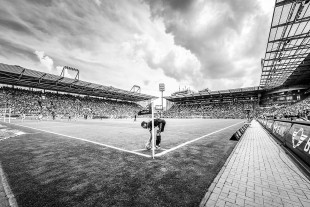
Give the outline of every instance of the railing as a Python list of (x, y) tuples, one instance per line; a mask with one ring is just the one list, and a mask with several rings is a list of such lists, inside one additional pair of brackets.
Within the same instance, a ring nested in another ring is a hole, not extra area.
[(302, 121), (293, 121), (273, 119), (258, 119), (259, 122), (285, 146), (287, 147), (294, 153), (310, 166), (310, 122)]

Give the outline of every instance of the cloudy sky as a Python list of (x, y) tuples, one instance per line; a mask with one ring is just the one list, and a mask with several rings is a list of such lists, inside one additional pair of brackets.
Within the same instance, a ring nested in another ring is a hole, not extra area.
[[(59, 75), (63, 66), (70, 66), (80, 70), (80, 80), (92, 82), (123, 89), (130, 90), (133, 85), (141, 86), (141, 92), (158, 96), (158, 83), (166, 83), (166, 95), (187, 87), (196, 91), (206, 88), (217, 90), (253, 86), (258, 86), (261, 72), (260, 59), (264, 56), (274, 4), (274, 0), (0, 0), (0, 63), (19, 65), (27, 68)], [(67, 72), (66, 77), (75, 76)]]

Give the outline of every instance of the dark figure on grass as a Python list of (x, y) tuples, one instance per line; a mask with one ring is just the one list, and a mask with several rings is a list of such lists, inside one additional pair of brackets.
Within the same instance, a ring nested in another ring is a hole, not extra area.
[[(154, 128), (158, 127), (158, 130), (156, 132), (156, 149), (160, 149), (161, 137), (161, 132), (164, 132), (164, 130), (166, 122), (165, 120), (157, 118), (158, 119), (154, 119)], [(152, 121), (147, 122), (143, 121), (141, 124), (142, 127), (149, 130), (150, 134), (150, 138), (148, 142), (146, 144), (146, 149), (150, 150), (152, 145)]]

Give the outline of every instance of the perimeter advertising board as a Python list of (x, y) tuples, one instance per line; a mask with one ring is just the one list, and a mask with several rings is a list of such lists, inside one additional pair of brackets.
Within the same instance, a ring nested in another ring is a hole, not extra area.
[(289, 133), (287, 137), (286, 138), (286, 145), (296, 154), (301, 158), (308, 164), (310, 165), (310, 126), (306, 125), (298, 124), (293, 124), (293, 125), (289, 131)]
[(285, 143), (285, 136), (289, 131), (291, 127), (292, 123), (286, 122), (275, 121), (273, 125), (273, 128), (272, 133), (279, 139), (284, 143)]
[(272, 131), (272, 127), (274, 122), (273, 120), (267, 120), (266, 127), (270, 132)]
[(267, 120), (265, 118), (263, 121), (263, 126), (267, 127), (266, 126)]

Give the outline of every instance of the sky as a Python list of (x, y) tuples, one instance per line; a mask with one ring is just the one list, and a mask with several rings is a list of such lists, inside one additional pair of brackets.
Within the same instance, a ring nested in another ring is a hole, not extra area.
[[(186, 88), (196, 91), (205, 89), (218, 90), (257, 86), (259, 85), (261, 70), (260, 60), (264, 57), (275, 0), (125, 0), (0, 0), (0, 63), (19, 65), (26, 68), (59, 75), (64, 65), (79, 69), (80, 73), (80, 80), (86, 81), (131, 91), (133, 85), (141, 86), (141, 93), (160, 96), (158, 83), (165, 83), (164, 96)], [(75, 73), (66, 71), (65, 77), (75, 78)]]

